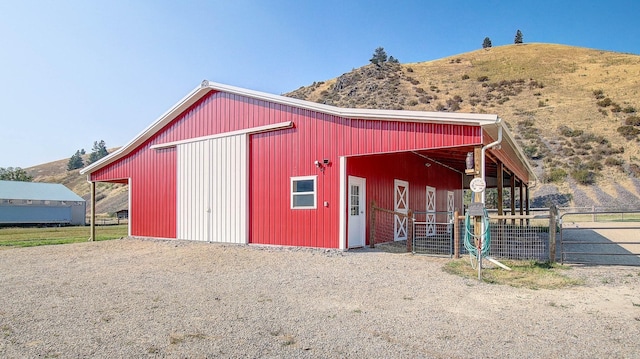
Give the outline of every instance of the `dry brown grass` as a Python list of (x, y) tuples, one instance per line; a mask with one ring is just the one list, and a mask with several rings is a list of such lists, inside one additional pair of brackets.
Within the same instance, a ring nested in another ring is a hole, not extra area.
[[(604, 108), (597, 105), (593, 90), (600, 90), (623, 108), (632, 107), (640, 111), (640, 56), (553, 44), (530, 43), (532, 44), (509, 45), (483, 49), (432, 61), (402, 64), (402, 69), (404, 77), (417, 80), (417, 85), (404, 80), (397, 89), (410, 100), (402, 104), (403, 109), (414, 110), (436, 111), (446, 106), (446, 101), (456, 96), (462, 97), (459, 112), (480, 113), (497, 113), (508, 123), (517, 136), (517, 122), (531, 119), (540, 136), (545, 143), (561, 141), (563, 137), (557, 129), (561, 125), (603, 136), (616, 148), (624, 146), (625, 152), (618, 156), (627, 163), (640, 163), (640, 148), (637, 141), (624, 139), (616, 130), (630, 114), (612, 112), (610, 107)], [(632, 193), (638, 192), (627, 174), (616, 167), (604, 169), (597, 180), (607, 194), (617, 195), (614, 184), (619, 185)], [(502, 96), (487, 101), (485, 97), (489, 93), (487, 85), (513, 80), (523, 80), (525, 84), (516, 95), (498, 91), (491, 92), (491, 96)], [(323, 102), (323, 92), (331, 92), (336, 81), (331, 79), (306, 90), (308, 100)], [(438, 98), (428, 103), (414, 101), (422, 94), (432, 95)], [(557, 184), (561, 193), (572, 192), (567, 180)], [(385, 93), (373, 92), (369, 95), (376, 102), (380, 103)], [(552, 152), (551, 157), (561, 161), (567, 161), (560, 154)], [(538, 176), (545, 172), (545, 165), (540, 160)], [(337, 106), (350, 107), (348, 103), (337, 102)], [(588, 187), (581, 186), (583, 192), (590, 193)], [(477, 81), (482, 76), (488, 79), (484, 82)], [(540, 148), (540, 143), (527, 142)], [(592, 195), (593, 200), (597, 203), (597, 195)], [(365, 103), (354, 107), (367, 107)], [(543, 84), (538, 87), (529, 84)]]

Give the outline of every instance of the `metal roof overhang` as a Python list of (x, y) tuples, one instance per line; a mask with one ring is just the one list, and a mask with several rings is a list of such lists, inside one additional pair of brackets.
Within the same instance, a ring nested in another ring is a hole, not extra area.
[[(517, 180), (522, 182), (529, 187), (534, 187), (537, 181), (535, 175), (524, 154), (519, 147), (513, 141), (513, 137), (509, 132), (505, 125), (501, 121), (493, 124), (482, 126), (483, 130), (483, 145), (486, 145), (498, 138), (499, 127), (502, 126), (503, 134), (502, 141), (499, 147), (486, 150), (485, 175), (488, 187), (495, 187), (497, 184), (498, 170), (498, 162), (504, 163), (503, 174), (503, 179), (508, 180), (515, 176)], [(444, 165), (460, 173), (464, 173), (466, 166), (466, 157), (468, 152), (473, 152), (475, 147), (480, 146), (479, 145), (471, 145), (454, 147), (415, 151), (414, 152), (427, 160)], [(465, 184), (467, 188), (473, 176), (465, 176)]]

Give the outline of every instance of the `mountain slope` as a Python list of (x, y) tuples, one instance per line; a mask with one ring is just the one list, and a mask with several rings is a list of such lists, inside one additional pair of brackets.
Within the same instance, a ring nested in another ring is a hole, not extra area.
[(640, 207), (640, 149), (638, 145), (640, 99), (640, 56), (551, 44), (520, 44), (483, 49), (434, 61), (405, 64), (366, 65), (336, 78), (303, 87), (284, 95), (343, 107), (496, 113), (505, 120), (535, 167), (539, 181), (533, 192), (535, 205), (545, 206), (555, 202), (562, 205)]

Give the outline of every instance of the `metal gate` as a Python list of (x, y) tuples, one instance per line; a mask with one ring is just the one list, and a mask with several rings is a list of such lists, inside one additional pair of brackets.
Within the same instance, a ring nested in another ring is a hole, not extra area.
[(579, 212), (562, 214), (559, 221), (560, 233), (560, 248), (561, 262), (595, 265), (619, 265), (640, 266), (640, 211), (613, 211), (611, 212)]
[(448, 212), (414, 212), (415, 219), (424, 219), (423, 221), (413, 220), (412, 253), (417, 254), (422, 254), (452, 257), (454, 251), (453, 218), (452, 214)]

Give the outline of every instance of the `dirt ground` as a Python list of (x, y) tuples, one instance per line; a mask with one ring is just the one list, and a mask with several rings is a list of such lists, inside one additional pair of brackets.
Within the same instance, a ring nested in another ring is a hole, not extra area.
[(223, 245), (180, 241), (126, 239), (0, 251), (0, 358), (46, 357), (81, 357), (104, 358), (124, 357), (265, 358), (275, 357), (426, 358), (516, 357), (527, 358), (567, 357), (572, 358), (597, 357), (630, 358), (640, 357), (640, 267), (573, 267), (565, 273), (584, 280), (586, 285), (558, 290), (533, 290), (481, 283), (442, 272), (446, 259), (366, 249), (342, 252), (332, 250)]

